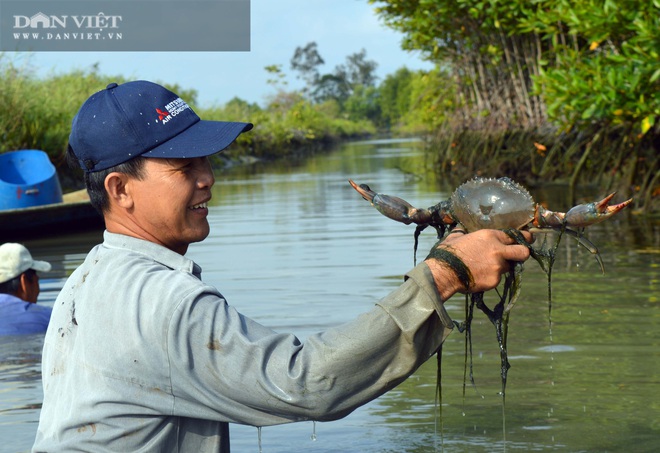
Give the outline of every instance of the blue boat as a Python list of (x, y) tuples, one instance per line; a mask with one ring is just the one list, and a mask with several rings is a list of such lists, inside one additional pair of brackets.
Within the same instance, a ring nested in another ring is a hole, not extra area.
[(47, 154), (43, 151), (29, 149), (0, 154), (0, 242), (38, 237), (43, 237), (95, 228), (103, 228), (103, 219), (92, 206), (85, 190), (63, 195), (56, 169), (50, 161)]
[(0, 155), (0, 210), (23, 208), (63, 202), (62, 192), (59, 180), (55, 168), (44, 151), (30, 149), (8, 152)]

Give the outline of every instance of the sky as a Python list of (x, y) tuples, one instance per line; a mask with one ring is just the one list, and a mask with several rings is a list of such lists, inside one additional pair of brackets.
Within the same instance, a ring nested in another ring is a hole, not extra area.
[(198, 105), (205, 107), (223, 104), (235, 97), (263, 105), (277, 90), (266, 81), (271, 77), (263, 67), (278, 64), (286, 74), (287, 89), (301, 88), (302, 84), (290, 70), (290, 61), (296, 48), (315, 40), (317, 49), (326, 64), (319, 68), (321, 73), (331, 73), (337, 65), (345, 63), (346, 57), (365, 49), (367, 59), (377, 61), (376, 73), (380, 81), (403, 66), (409, 69), (430, 69), (432, 65), (422, 60), (419, 54), (403, 51), (400, 46), (403, 35), (386, 27), (373, 11), (374, 7), (365, 0), (251, 0), (251, 43), (249, 52), (53, 52), (13, 53), (13, 59), (20, 64), (27, 64), (40, 76), (80, 69), (88, 69), (97, 63), (101, 73), (107, 75), (121, 75), (131, 79), (142, 79), (165, 83), (175, 83), (184, 88), (198, 90)]

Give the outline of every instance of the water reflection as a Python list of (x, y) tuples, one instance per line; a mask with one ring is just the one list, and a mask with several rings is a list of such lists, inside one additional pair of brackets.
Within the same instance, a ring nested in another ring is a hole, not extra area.
[[(658, 299), (660, 276), (660, 221), (640, 219), (627, 213), (589, 230), (588, 235), (601, 251), (605, 267), (605, 276), (592, 256), (565, 238), (561, 245), (553, 274), (552, 332), (548, 317), (546, 277), (534, 262), (527, 263), (523, 278), (523, 292), (511, 315), (509, 342), (511, 369), (508, 376), (506, 413), (506, 439), (504, 443), (499, 368), (499, 352), (493, 327), (483, 316), (476, 316), (473, 326), (474, 388), (468, 384), (463, 397), (465, 345), (463, 336), (456, 331), (446, 342), (442, 358), (443, 388), (442, 418), (438, 419), (435, 398), (437, 363), (432, 359), (398, 388), (340, 421), (316, 424), (316, 442), (309, 439), (315, 430), (311, 422), (262, 429), (262, 445), (265, 452), (375, 452), (614, 451), (655, 451), (659, 434), (660, 322)], [(401, 282), (401, 275), (412, 266), (413, 228), (387, 220), (362, 200), (346, 182), (349, 178), (389, 194), (401, 196), (417, 206), (430, 206), (449, 196), (451, 188), (425, 174), (419, 141), (373, 141), (348, 144), (332, 153), (276, 165), (235, 168), (218, 174), (210, 209), (211, 235), (204, 242), (191, 245), (188, 255), (202, 266), (204, 280), (218, 288), (238, 310), (277, 330), (296, 333), (301, 338), (358, 316)], [(40, 337), (8, 340), (1, 344), (0, 397), (0, 435), (8, 451), (28, 451), (34, 437), (41, 399), (40, 372)], [(27, 242), (36, 259), (52, 261), (55, 270), (41, 280), (43, 288), (39, 303), (52, 304), (64, 281), (93, 245), (102, 240), (99, 232)], [(257, 429), (232, 425), (233, 451), (258, 451)], [(533, 193), (538, 201), (547, 201), (553, 208), (566, 209), (558, 187)], [(464, 301), (459, 296), (446, 303), (451, 314), (456, 320), (464, 319)], [(431, 231), (423, 232), (419, 251), (428, 249), (436, 239)], [(586, 200), (604, 195), (585, 193)]]
[(41, 350), (43, 346), (43, 336), (38, 334), (19, 336), (0, 336), (0, 436), (3, 440), (1, 450), (9, 452), (16, 452), (26, 450), (30, 447), (35, 434), (42, 399), (41, 390)]

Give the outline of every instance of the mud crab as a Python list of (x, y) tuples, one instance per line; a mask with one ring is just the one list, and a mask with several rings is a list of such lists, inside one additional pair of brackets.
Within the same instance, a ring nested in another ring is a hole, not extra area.
[[(536, 203), (524, 187), (508, 178), (475, 178), (463, 184), (456, 189), (450, 198), (426, 209), (415, 208), (406, 201), (397, 197), (376, 193), (366, 184), (359, 185), (349, 179), (353, 188), (382, 214), (391, 219), (407, 224), (415, 223), (417, 227), (415, 233), (416, 244), (420, 232), (430, 226), (436, 228), (439, 238), (443, 236), (446, 229), (460, 224), (469, 232), (487, 228), (498, 229), (521, 229), (526, 228), (534, 232), (541, 232), (545, 230), (566, 230), (569, 234), (580, 237), (574, 229), (581, 229), (598, 223), (614, 215), (631, 203), (632, 199), (613, 205), (609, 204), (616, 193), (611, 194), (599, 201), (575, 206), (565, 213), (551, 211)], [(584, 238), (580, 238), (582, 244), (592, 252), (597, 254), (595, 247)]]
[[(502, 230), (519, 243), (529, 247), (531, 255), (541, 266), (548, 277), (548, 294), (549, 314), (551, 305), (551, 271), (556, 249), (562, 234), (567, 233), (575, 238), (597, 258), (602, 270), (603, 266), (596, 247), (581, 234), (583, 229), (609, 218), (630, 204), (632, 199), (610, 206), (614, 193), (599, 201), (575, 206), (565, 213), (551, 211), (536, 203), (524, 187), (508, 178), (475, 178), (459, 186), (447, 200), (425, 209), (416, 208), (403, 199), (374, 192), (368, 185), (349, 181), (353, 188), (382, 214), (391, 219), (407, 224), (416, 223), (414, 251), (416, 255), (419, 234), (429, 226), (436, 229), (440, 241), (447, 230), (459, 224), (468, 232), (489, 228)], [(467, 365), (467, 344), (471, 345), (470, 328), (474, 305), (484, 312), (495, 326), (501, 357), (502, 397), (505, 389), (507, 372), (510, 366), (507, 358), (506, 345), (509, 313), (519, 295), (522, 263), (515, 263), (505, 280), (500, 300), (492, 310), (485, 305), (482, 292), (471, 294), (469, 305), (466, 297), (466, 320), (461, 323), (455, 323), (459, 330), (466, 333), (466, 369)], [(559, 237), (551, 250), (537, 250), (525, 241), (519, 232), (522, 228), (537, 233), (559, 231)], [(456, 257), (433, 255), (439, 249), (435, 246), (430, 255), (447, 262), (464, 281), (465, 286), (469, 289), (470, 283), (460, 271), (466, 267)], [(470, 380), (474, 386), (474, 381), (470, 370)]]

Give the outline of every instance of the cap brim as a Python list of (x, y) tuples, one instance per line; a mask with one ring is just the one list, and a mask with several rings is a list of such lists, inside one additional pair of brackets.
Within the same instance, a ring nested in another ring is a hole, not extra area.
[(225, 149), (234, 142), (241, 133), (253, 129), (253, 123), (210, 121), (200, 120), (179, 134), (141, 155), (145, 157), (154, 158), (189, 158), (209, 156)]
[(43, 261), (41, 261), (33, 260), (33, 264), (29, 268), (38, 271), (45, 272), (49, 272), (52, 268), (51, 264), (47, 262)]

